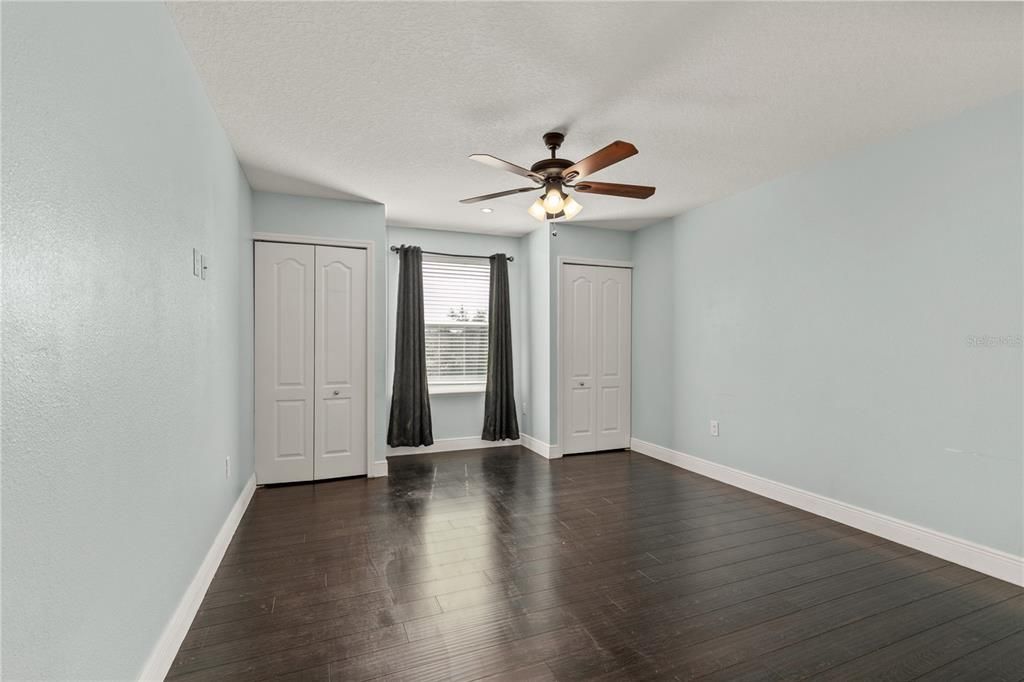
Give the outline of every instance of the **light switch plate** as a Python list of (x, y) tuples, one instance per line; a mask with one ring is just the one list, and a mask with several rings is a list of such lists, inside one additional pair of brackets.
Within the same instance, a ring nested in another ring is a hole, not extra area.
[(719, 437), (719, 422), (716, 420), (710, 420), (710, 432), (713, 437)]
[(193, 276), (198, 277), (200, 276), (202, 264), (201, 261), (201, 256), (197, 249), (193, 248)]
[(207, 258), (206, 254), (201, 254), (201, 267), (200, 271), (201, 279), (206, 280), (207, 278), (207, 271), (208, 267), (207, 262)]

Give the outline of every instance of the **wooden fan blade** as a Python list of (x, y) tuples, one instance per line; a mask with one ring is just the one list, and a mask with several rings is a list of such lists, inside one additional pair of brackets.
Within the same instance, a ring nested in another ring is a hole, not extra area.
[(583, 182), (575, 185), (575, 190), (581, 192), (616, 196), (639, 199), (645, 199), (655, 194), (656, 187), (613, 183), (593, 182)]
[(630, 143), (619, 140), (610, 144), (564, 170), (562, 176), (567, 180), (577, 180), (587, 176), (638, 153), (636, 147)]
[(544, 177), (527, 169), (487, 154), (473, 154), (468, 157), (473, 160), (498, 169), (507, 171), (521, 176), (530, 178), (534, 180), (543, 183)]
[(460, 204), (470, 204), (524, 192), (537, 191), (538, 187), (527, 187), (499, 192), (460, 200)]

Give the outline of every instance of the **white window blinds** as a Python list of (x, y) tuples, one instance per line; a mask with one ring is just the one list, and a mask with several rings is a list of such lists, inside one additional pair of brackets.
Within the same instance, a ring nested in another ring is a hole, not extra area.
[(487, 368), (489, 280), (490, 265), (488, 259), (451, 257), (424, 254), (422, 267), (425, 323), (425, 337), (428, 384), (433, 386), (450, 385), (485, 384)]

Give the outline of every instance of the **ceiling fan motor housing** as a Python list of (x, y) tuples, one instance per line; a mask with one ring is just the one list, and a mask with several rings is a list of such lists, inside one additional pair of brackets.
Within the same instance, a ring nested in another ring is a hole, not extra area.
[(572, 166), (574, 162), (566, 159), (554, 158), (541, 160), (535, 163), (531, 166), (530, 170), (535, 173), (542, 175), (549, 179), (554, 178), (560, 178), (563, 170)]

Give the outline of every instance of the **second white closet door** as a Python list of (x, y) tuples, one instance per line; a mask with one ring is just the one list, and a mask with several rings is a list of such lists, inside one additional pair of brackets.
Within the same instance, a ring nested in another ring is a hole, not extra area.
[(561, 336), (562, 352), (560, 372), (562, 384), (562, 446), (565, 454), (625, 448), (630, 444), (630, 325), (631, 271), (625, 268), (564, 264), (561, 273)]
[(367, 319), (366, 295), (367, 263), (365, 250), (339, 247), (316, 246), (315, 259), (315, 396), (314, 477), (320, 479), (367, 474), (366, 438), (367, 432), (366, 384), (368, 369), (366, 365)]

